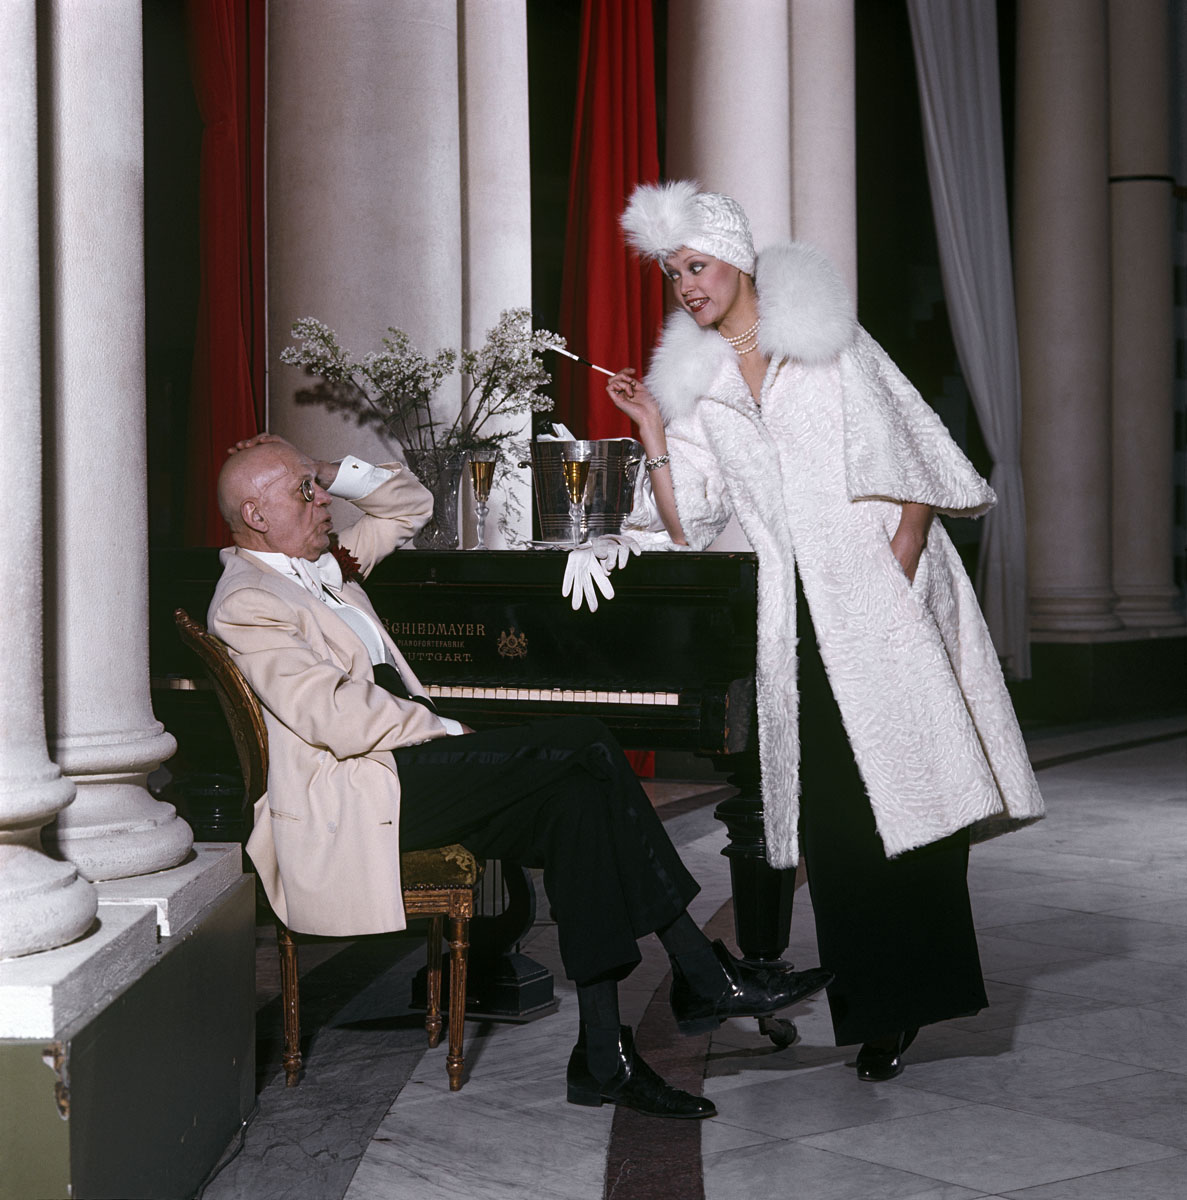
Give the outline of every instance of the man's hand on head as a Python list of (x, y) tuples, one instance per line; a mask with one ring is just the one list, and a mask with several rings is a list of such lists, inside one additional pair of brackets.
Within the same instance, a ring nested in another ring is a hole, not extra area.
[(280, 436), (269, 432), (264, 432), (247, 439), (241, 439), (227, 449), (228, 456), (255, 446), (268, 443), (278, 443), (286, 445), (292, 445), (287, 440)]
[[(289, 446), (293, 445), (280, 435), (264, 432), (247, 439), (241, 439), (227, 449), (228, 456), (257, 446), (270, 443)], [(315, 479), (319, 486), (327, 490), (334, 483), (341, 463), (321, 460), (313, 460)]]
[(332, 486), (336, 479), (340, 465), (338, 462), (315, 461), (314, 465), (316, 482), (323, 490), (327, 490)]

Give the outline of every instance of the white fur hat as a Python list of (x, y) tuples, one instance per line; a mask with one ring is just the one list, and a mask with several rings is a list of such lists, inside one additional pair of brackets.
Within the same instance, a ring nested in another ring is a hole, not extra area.
[(683, 247), (716, 257), (749, 274), (754, 274), (756, 257), (747, 216), (739, 203), (727, 195), (701, 191), (694, 181), (680, 180), (665, 184), (637, 186), (621, 219), (628, 241), (642, 256), (662, 261)]

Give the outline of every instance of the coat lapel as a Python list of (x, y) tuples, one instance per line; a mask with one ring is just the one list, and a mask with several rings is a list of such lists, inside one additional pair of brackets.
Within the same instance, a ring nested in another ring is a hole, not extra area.
[[(351, 628), (330, 606), (311, 594), (300, 582), (236, 547), (230, 551), (238, 565), (237, 570), (257, 571), (264, 575), (270, 588), (281, 592), (292, 607), (303, 611), (309, 615), (335, 660), (355, 679), (371, 672), (370, 657), (365, 646)], [(361, 588), (355, 583), (343, 587), (344, 598), (348, 587), (354, 589), (350, 603), (356, 603), (359, 596), (363, 601), (357, 605), (372, 616), (378, 625), (385, 642), (390, 642), (382, 623), (374, 613)], [(224, 563), (229, 563), (227, 552), (224, 552)]]

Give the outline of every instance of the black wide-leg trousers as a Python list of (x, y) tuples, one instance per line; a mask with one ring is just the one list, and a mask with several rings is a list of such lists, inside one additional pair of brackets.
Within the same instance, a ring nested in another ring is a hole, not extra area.
[(559, 947), (566, 974), (579, 984), (605, 978), (623, 978), (641, 960), (637, 939), (672, 923), (700, 889), (684, 866), (615, 738), (599, 720), (578, 717), (442, 738), (394, 752), (401, 785), (400, 843), (404, 850), (424, 849), (458, 841), (478, 857), (505, 859), (543, 870), (543, 881), (558, 928)]
[(938, 1021), (975, 1012), (987, 1005), (967, 888), (968, 833), (965, 829), (927, 846), (887, 859), (820, 655), (808, 607), (797, 579), (797, 619), (800, 699), (801, 789), (800, 835), (814, 911), (821, 965), (836, 973), (827, 991), (837, 1045), (865, 1042)]

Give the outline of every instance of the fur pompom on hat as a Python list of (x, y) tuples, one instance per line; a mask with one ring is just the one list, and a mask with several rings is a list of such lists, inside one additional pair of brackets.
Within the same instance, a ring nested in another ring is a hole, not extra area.
[(637, 186), (620, 221), (628, 241), (641, 255), (661, 262), (683, 247), (721, 259), (747, 274), (754, 274), (756, 258), (748, 219), (741, 205), (729, 196), (700, 190), (694, 181), (682, 180), (665, 184)]

